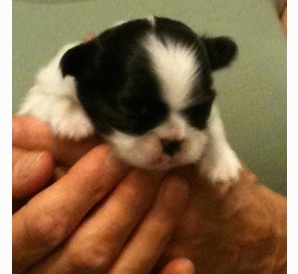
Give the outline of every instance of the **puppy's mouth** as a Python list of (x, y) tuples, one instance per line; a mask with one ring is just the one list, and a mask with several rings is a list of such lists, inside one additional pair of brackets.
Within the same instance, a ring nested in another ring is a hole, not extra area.
[(149, 164), (156, 165), (173, 165), (175, 161), (173, 159), (166, 155), (163, 155), (161, 156), (156, 159), (151, 160), (149, 163)]
[(169, 138), (160, 137), (159, 135), (154, 132), (150, 132), (143, 136), (139, 137), (133, 137), (116, 132), (115, 134), (111, 136), (108, 140), (112, 146), (116, 154), (133, 166), (149, 170), (158, 170), (162, 171), (166, 170), (189, 163), (189, 161), (193, 159), (193, 157), (188, 157), (189, 146), (190, 142), (188, 139), (175, 137)]
[(170, 169), (178, 165), (179, 165), (179, 163), (176, 159), (165, 154), (163, 154), (153, 159), (150, 159), (147, 164), (146, 167), (146, 168), (150, 169), (159, 170), (165, 170)]

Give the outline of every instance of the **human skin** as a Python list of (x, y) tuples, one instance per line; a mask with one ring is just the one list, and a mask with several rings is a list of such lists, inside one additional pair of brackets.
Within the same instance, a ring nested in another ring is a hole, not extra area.
[[(102, 140), (91, 139), (78, 144), (55, 139), (46, 124), (27, 117), (15, 117), (13, 121), (13, 144), (19, 154), (24, 150), (28, 153), (39, 153), (39, 165), (33, 165), (32, 173), (34, 179), (28, 189), (23, 186), (29, 184), (27, 176), (19, 176), (27, 181), (18, 187), (12, 186), (20, 207), (21, 196), (36, 195), (26, 206), (21, 207), (13, 216), (13, 259), (15, 274), (31, 267), (29, 273), (145, 273), (163, 271), (162, 273), (195, 273), (211, 274), (286, 273), (286, 198), (257, 183), (256, 177), (244, 166), (238, 183), (226, 190), (220, 185), (214, 187), (191, 166), (185, 167), (167, 174), (154, 174), (127, 167), (111, 154), (106, 144), (98, 145)], [(33, 175), (46, 166), (43, 176), (44, 181), (52, 175), (52, 169), (58, 165), (69, 172), (52, 185), (39, 192), (44, 187), (40, 177)], [(55, 203), (48, 202), (48, 211), (44, 210), (47, 199), (51, 193), (61, 193), (55, 198)], [(69, 202), (67, 206), (62, 205), (63, 192)], [(33, 213), (28, 211), (35, 205), (39, 210)], [(73, 185), (74, 175), (77, 183)]]
[[(188, 195), (188, 187), (185, 181), (178, 180), (175, 176), (170, 179), (163, 179), (165, 174), (153, 174), (131, 169), (114, 157), (106, 144), (98, 145), (100, 140), (90, 140), (77, 144), (67, 141), (54, 139), (46, 125), (28, 117), (14, 117), (13, 122), (13, 216), (13, 273), (149, 273), (174, 230), (175, 224), (186, 203)], [(160, 273), (180, 273), (189, 274), (194, 273), (193, 263), (183, 258), (174, 258)], [(119, 256), (128, 252), (133, 255), (129, 261), (134, 261), (134, 268), (126, 269)], [(140, 250), (139, 245), (130, 244), (129, 237), (140, 238), (146, 247)], [(49, 183), (50, 179), (54, 174), (53, 169), (59, 165), (60, 177), (57, 181)], [(63, 176), (62, 168), (67, 172)], [(83, 154), (81, 159), (76, 161)]]
[(287, 254), (287, 227), (286, 198), (272, 191), (259, 183), (255, 175), (244, 166), (238, 183), (227, 191), (220, 188), (213, 188), (203, 177), (195, 176), (193, 171), (189, 171), (185, 178), (190, 183), (190, 193), (189, 202), (176, 228), (175, 232), (160, 261), (160, 265), (177, 256), (187, 257), (194, 262), (197, 273), (204, 274), (210, 273), (215, 274), (249, 274), (253, 273), (260, 274), (287, 274), (286, 264)]

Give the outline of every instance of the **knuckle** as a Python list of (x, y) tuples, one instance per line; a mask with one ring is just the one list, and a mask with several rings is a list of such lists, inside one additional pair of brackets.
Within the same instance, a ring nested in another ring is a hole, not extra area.
[(125, 200), (127, 204), (129, 204), (132, 209), (141, 205), (148, 194), (143, 187), (137, 186), (133, 184), (129, 185), (127, 183), (121, 190), (121, 194), (123, 195), (123, 199)]
[(124, 197), (124, 199), (130, 203), (134, 203), (134, 205), (139, 204), (137, 203), (141, 200), (141, 196), (143, 196), (141, 191), (137, 189), (132, 186), (126, 186), (126, 187), (122, 193)]
[(106, 273), (110, 266), (113, 260), (114, 256), (111, 252), (111, 248), (103, 245), (97, 245), (92, 241), (88, 242), (90, 243), (86, 242), (80, 245), (76, 245), (76, 248), (71, 251), (69, 257), (72, 265), (74, 269), (79, 270), (79, 272), (85, 273), (89, 272), (94, 273)]
[(30, 231), (32, 238), (39, 242), (39, 243), (49, 247), (52, 246), (54, 247), (61, 243), (67, 236), (68, 232), (68, 228), (64, 219), (54, 214), (49, 212), (50, 213), (45, 213), (32, 219), (33, 218), (28, 218), (27, 223), (26, 223), (28, 231)]

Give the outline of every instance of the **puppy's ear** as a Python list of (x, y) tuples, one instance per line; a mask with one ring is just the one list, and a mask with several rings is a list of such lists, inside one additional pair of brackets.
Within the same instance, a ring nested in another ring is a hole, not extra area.
[(234, 41), (227, 37), (218, 37), (214, 38), (204, 37), (203, 39), (207, 52), (210, 61), (211, 69), (214, 70), (220, 69), (224, 67), (229, 65), (234, 59), (238, 53), (238, 49), (236, 44)]
[(96, 50), (95, 45), (91, 42), (86, 42), (88, 43), (83, 43), (76, 46), (70, 49), (65, 53), (61, 59), (60, 64), (61, 71), (63, 76), (70, 75), (76, 77), (74, 78), (79, 78), (89, 72), (95, 64), (95, 60)]

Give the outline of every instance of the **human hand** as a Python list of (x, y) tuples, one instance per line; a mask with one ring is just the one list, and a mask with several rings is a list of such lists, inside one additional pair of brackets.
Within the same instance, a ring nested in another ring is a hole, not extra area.
[[(199, 273), (242, 273), (286, 273), (286, 199), (257, 183), (255, 176), (244, 167), (239, 183), (226, 192), (222, 192), (220, 188), (214, 188), (197, 173), (195, 168), (190, 166), (180, 169), (179, 178), (190, 183), (190, 197), (183, 214), (179, 216), (179, 221), (174, 232), (158, 262), (156, 269), (161, 269), (166, 265), (163, 273), (169, 273), (182, 267), (189, 266), (189, 271), (194, 271), (193, 264), (186, 260), (174, 260), (180, 257), (189, 258), (194, 264)], [(53, 149), (62, 164), (70, 163), (70, 154), (67, 161), (61, 156), (63, 149)], [(84, 257), (87, 268), (87, 260), (84, 254), (80, 261), (71, 261), (67, 263), (83, 265)], [(73, 241), (68, 247), (58, 252), (66, 254), (72, 248), (76, 248)], [(86, 144), (82, 151), (90, 149)], [(89, 261), (89, 268), (93, 261)], [(82, 244), (83, 250), (86, 246)], [(118, 258), (125, 258), (124, 255)], [(117, 232), (117, 227), (113, 230)], [(97, 244), (96, 240), (92, 243)], [(139, 190), (134, 188), (135, 192)], [(76, 157), (71, 160), (74, 161)]]
[(12, 145), (13, 160), (12, 164), (13, 170), (13, 187), (12, 191), (13, 197), (13, 212), (15, 211), (26, 202), (28, 198), (40, 190), (48, 184), (50, 179), (53, 180), (58, 176), (59, 177), (67, 171), (79, 158), (101, 142), (101, 140), (93, 138), (83, 141), (77, 144), (69, 140), (65, 140), (54, 137), (51, 133), (50, 129), (47, 124), (28, 116), (15, 116), (13, 120)]
[(170, 260), (178, 256), (188, 257), (194, 264), (198, 274), (221, 274), (225, 273), (234, 274), (260, 273), (283, 274), (287, 273), (287, 227), (286, 198), (272, 191), (266, 187), (258, 183), (256, 176), (244, 166), (238, 183), (227, 190), (218, 185), (214, 187), (203, 177), (198, 174), (195, 167), (185, 167), (183, 174), (190, 185), (190, 194), (189, 201), (178, 223), (172, 238), (157, 265), (162, 266)]
[[(149, 273), (166, 244), (185, 205), (188, 194), (187, 184), (177, 174), (163, 180), (164, 174), (153, 175), (136, 170), (132, 171), (111, 154), (107, 145), (103, 144), (92, 149), (96, 140), (89, 140), (81, 144), (69, 144), (54, 140), (47, 126), (29, 117), (14, 117), (13, 138), (13, 198), (24, 198), (35, 194), (26, 205), (20, 208), (13, 216), (13, 273), (87, 273), (107, 273)], [(175, 259), (165, 266), (161, 273), (194, 273), (193, 264), (187, 259)], [(53, 172), (55, 158), (64, 166), (68, 167), (89, 150), (89, 152), (72, 167), (67, 174), (40, 192)], [(29, 155), (34, 163), (30, 169), (22, 169), (24, 161)]]

